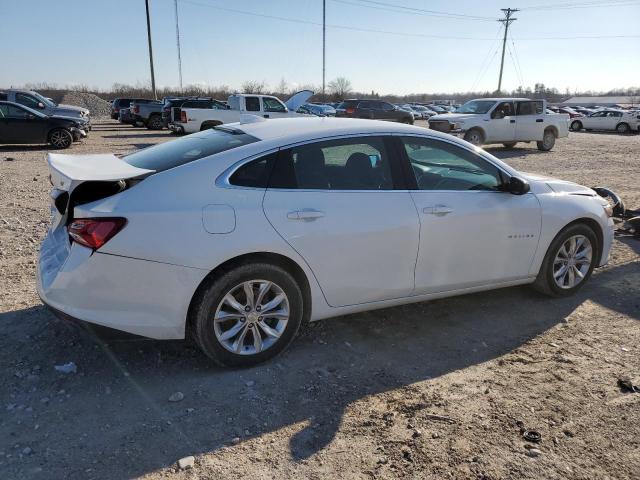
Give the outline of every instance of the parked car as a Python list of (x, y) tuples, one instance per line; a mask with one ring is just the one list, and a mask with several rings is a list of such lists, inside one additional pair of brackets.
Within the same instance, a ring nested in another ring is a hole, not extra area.
[(87, 121), (88, 128), (91, 129), (90, 117), (90, 113), (88, 109), (76, 106), (59, 104), (48, 98), (43, 96), (37, 92), (28, 90), (8, 89), (10, 90), (0, 90), (0, 101), (8, 101), (23, 105), (32, 109), (40, 112), (48, 116), (80, 117)]
[(111, 103), (111, 119), (119, 119), (119, 114), (121, 109), (130, 107), (131, 102), (150, 102), (154, 101), (149, 99), (135, 98), (115, 98)]
[(569, 115), (570, 120), (571, 119), (578, 118), (585, 116), (581, 113), (579, 112), (570, 107), (562, 106), (558, 106), (557, 109), (556, 113), (566, 114)]
[(160, 101), (144, 99), (146, 100), (135, 100), (130, 103), (131, 114), (134, 120), (134, 125), (137, 126), (141, 125), (149, 129), (160, 130), (165, 127), (162, 118), (162, 111), (165, 100)]
[(526, 283), (551, 296), (570, 296), (587, 282), (594, 268), (607, 262), (613, 238), (612, 208), (590, 188), (568, 182), (521, 173), (484, 151), (460, 139), (431, 130), (388, 122), (311, 117), (254, 121), (218, 127), (126, 155), (48, 155), (54, 193), (52, 224), (41, 245), (36, 287), (43, 302), (59, 314), (157, 339), (195, 338), (202, 350), (218, 364), (241, 367), (267, 360), (286, 348), (304, 323), (335, 316)]
[(444, 114), (449, 113), (449, 110), (448, 110), (442, 106), (433, 104), (430, 104), (426, 106), (438, 114)]
[(214, 99), (211, 97), (186, 97), (182, 98), (178, 98), (168, 99), (164, 102), (162, 110), (162, 120), (164, 126), (169, 127), (169, 124), (175, 120), (179, 120), (181, 114), (173, 115), (174, 111), (179, 112), (179, 108), (202, 108), (209, 109), (213, 108), (224, 109), (228, 108), (225, 103)]
[(320, 116), (336, 116), (336, 109), (331, 105), (326, 104), (322, 104), (306, 103), (297, 109), (297, 112), (300, 113), (313, 115)]
[(85, 137), (88, 124), (86, 120), (76, 117), (48, 116), (41, 112), (13, 102), (0, 101), (0, 144), (50, 144), (53, 148), (60, 149), (69, 148), (73, 142)]
[(508, 148), (512, 148), (518, 142), (528, 142), (535, 141), (539, 150), (548, 151), (552, 149), (557, 138), (568, 137), (568, 115), (562, 114), (551, 114), (545, 113), (547, 108), (545, 100), (532, 100), (524, 98), (484, 98), (470, 101), (461, 106), (455, 113), (433, 116), (429, 121), (429, 128), (459, 136), (476, 145), (501, 143)]
[(411, 105), (412, 108), (414, 112), (414, 116), (416, 113), (421, 117), (419, 118), (427, 120), (431, 117), (437, 114), (436, 112), (431, 109), (421, 105)]
[(589, 130), (616, 131), (624, 135), (626, 133), (640, 131), (640, 114), (628, 111), (608, 109), (595, 112), (587, 116), (574, 119), (570, 125), (572, 130), (577, 131), (584, 129)]
[(180, 122), (176, 125), (182, 128), (185, 133), (192, 133), (208, 129), (218, 125), (240, 121), (241, 115), (246, 114), (272, 119), (300, 116), (304, 114), (297, 113), (298, 108), (305, 103), (314, 93), (309, 90), (305, 90), (295, 94), (284, 103), (276, 97), (268, 95), (244, 94), (235, 94), (228, 97), (227, 103), (229, 108), (224, 110), (207, 110), (182, 108)]
[(336, 110), (336, 116), (339, 117), (368, 119), (383, 120), (410, 124), (414, 124), (414, 116), (412, 112), (401, 108), (388, 102), (377, 100), (367, 100), (351, 99), (343, 101), (341, 105)]

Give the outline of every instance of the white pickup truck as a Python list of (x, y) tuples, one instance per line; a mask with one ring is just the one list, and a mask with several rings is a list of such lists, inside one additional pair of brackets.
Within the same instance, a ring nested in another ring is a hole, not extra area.
[(519, 142), (528, 142), (535, 141), (539, 150), (548, 151), (552, 149), (557, 138), (567, 137), (569, 116), (565, 114), (546, 114), (546, 100), (532, 100), (524, 98), (483, 98), (469, 101), (452, 113), (433, 116), (429, 119), (429, 128), (456, 135), (477, 146), (485, 144), (501, 144), (510, 149)]
[(227, 102), (229, 109), (225, 110), (217, 109), (193, 109), (187, 108), (181, 110), (179, 121), (174, 121), (174, 128), (179, 129), (184, 133), (188, 134), (211, 128), (215, 126), (228, 123), (239, 122), (241, 114), (250, 114), (266, 118), (280, 118), (300, 116), (305, 116), (295, 112), (302, 105), (313, 95), (312, 91), (304, 90), (295, 94), (284, 103), (276, 97), (267, 95), (247, 94), (234, 94), (229, 96)]

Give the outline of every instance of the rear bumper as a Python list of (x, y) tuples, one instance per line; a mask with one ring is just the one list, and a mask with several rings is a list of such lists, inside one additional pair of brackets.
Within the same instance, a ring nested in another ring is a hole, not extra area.
[(155, 339), (184, 339), (185, 325), (189, 304), (195, 291), (208, 272), (198, 269), (93, 252), (89, 249), (76, 244), (69, 245), (64, 233), (48, 234), (42, 243), (37, 274), (37, 290), (42, 302), (62, 315), (103, 326)]
[(184, 132), (184, 127), (181, 125), (180, 125), (173, 123), (168, 123), (168, 129), (176, 133), (180, 133), (183, 134)]

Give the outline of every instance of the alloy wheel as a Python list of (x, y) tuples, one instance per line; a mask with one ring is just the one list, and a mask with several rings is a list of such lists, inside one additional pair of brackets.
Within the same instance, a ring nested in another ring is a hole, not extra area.
[(271, 281), (257, 279), (244, 282), (229, 290), (223, 298), (217, 308), (214, 317), (214, 329), (217, 340), (228, 351), (241, 355), (255, 355), (273, 346), (285, 331), (290, 315), (289, 301), (283, 289)]
[(563, 289), (570, 289), (581, 283), (589, 271), (592, 262), (593, 250), (590, 240), (585, 235), (574, 235), (565, 240), (556, 254), (553, 265), (553, 277), (557, 286)]
[(55, 130), (51, 135), (50, 139), (51, 143), (54, 147), (61, 148), (66, 148), (69, 144), (69, 136), (64, 133), (67, 133), (61, 130)]

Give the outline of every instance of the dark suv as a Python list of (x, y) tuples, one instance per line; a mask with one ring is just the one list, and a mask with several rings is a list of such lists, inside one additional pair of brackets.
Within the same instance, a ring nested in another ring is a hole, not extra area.
[(384, 120), (412, 124), (414, 123), (414, 117), (412, 113), (402, 109), (387, 102), (378, 100), (357, 100), (353, 99), (343, 101), (336, 109), (336, 117), (358, 118)]

